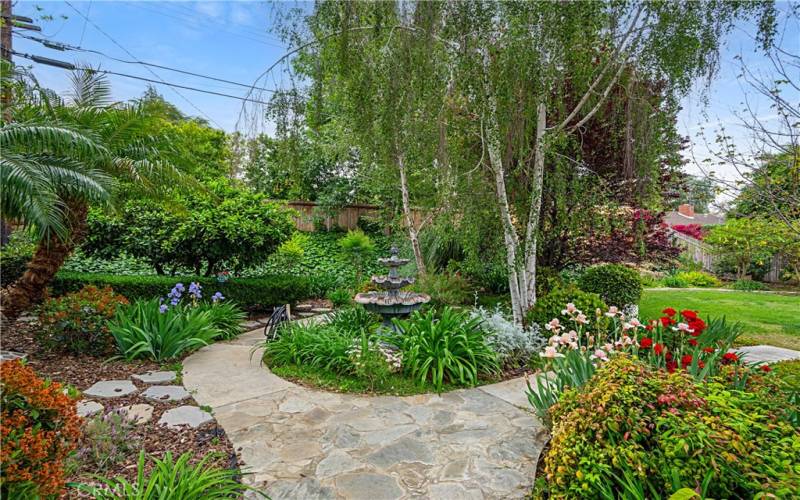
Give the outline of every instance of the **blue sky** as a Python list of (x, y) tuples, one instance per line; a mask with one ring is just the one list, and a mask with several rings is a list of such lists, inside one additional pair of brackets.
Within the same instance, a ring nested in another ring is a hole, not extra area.
[[(183, 69), (248, 84), (285, 52), (286, 46), (267, 29), (273, 24), (275, 3), (242, 1), (232, 2), (143, 2), (71, 1), (70, 3), (139, 60)], [(766, 68), (767, 62), (756, 52), (750, 35), (755, 31), (751, 24), (738, 26), (727, 40), (722, 55), (719, 75), (707, 90), (708, 104), (700, 100), (700, 89), (684, 99), (679, 119), (680, 132), (694, 139), (704, 125), (709, 132), (718, 123), (728, 124), (734, 136), (738, 133), (732, 111), (739, 108), (745, 92), (736, 79), (739, 68), (733, 57), (740, 53), (750, 68)], [(118, 58), (130, 59), (127, 53), (80, 16), (65, 2), (25, 1), (16, 3), (15, 13), (36, 18), (44, 13), (54, 17), (53, 21), (40, 21), (45, 38), (100, 51)], [(179, 89), (185, 99), (166, 86), (156, 85), (160, 92), (187, 114), (206, 118), (213, 125), (228, 131), (235, 131), (241, 101)], [(15, 50), (155, 79), (143, 66), (120, 63), (92, 53), (53, 51), (25, 38), (15, 37)], [(153, 69), (165, 81), (243, 96), (245, 89), (159, 69)], [(34, 63), (35, 74), (44, 85), (59, 91), (66, 90), (66, 71)], [(112, 75), (115, 98), (125, 100), (140, 96), (148, 83)], [(800, 39), (796, 31), (785, 36), (784, 44), (796, 53)], [(701, 158), (708, 155), (701, 141), (695, 141), (694, 156)], [(299, 7), (310, 8), (309, 2), (278, 3), (279, 8)], [(278, 83), (268, 80), (262, 86), (273, 87)], [(688, 170), (697, 174), (700, 170), (689, 164)]]

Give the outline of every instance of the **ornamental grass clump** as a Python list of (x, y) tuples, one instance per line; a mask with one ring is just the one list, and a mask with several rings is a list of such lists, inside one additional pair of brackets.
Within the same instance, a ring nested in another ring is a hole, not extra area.
[(77, 485), (79, 490), (97, 500), (114, 500), (123, 498), (127, 500), (179, 500), (204, 499), (213, 500), (218, 499), (241, 498), (245, 490), (255, 495), (267, 496), (253, 488), (242, 484), (238, 480), (240, 473), (235, 469), (226, 469), (214, 467), (209, 462), (219, 455), (208, 454), (195, 464), (190, 463), (193, 455), (188, 452), (175, 459), (170, 451), (166, 452), (162, 459), (150, 457), (152, 468), (148, 467), (144, 451), (141, 451), (138, 459), (136, 479), (132, 482), (120, 477), (110, 478), (95, 476), (95, 480), (101, 483), (100, 487), (86, 484)]
[(76, 413), (75, 398), (65, 394), (60, 384), (40, 379), (32, 369), (18, 360), (0, 362), (0, 417), (2, 421), (0, 456), (0, 498), (45, 498), (58, 495), (63, 491), (65, 478), (65, 460), (76, 447), (81, 434), (81, 420)]
[(550, 411), (553, 427), (551, 446), (544, 459), (546, 484), (540, 481), (537, 495), (555, 498), (636, 498), (627, 495), (634, 491), (645, 492), (644, 498), (665, 498), (684, 488), (702, 492), (702, 498), (758, 498), (764, 495), (787, 499), (800, 490), (800, 435), (785, 417), (788, 401), (765, 374), (754, 375), (747, 391), (731, 389), (722, 375), (700, 383), (686, 371), (669, 372), (654, 368), (623, 353), (600, 366), (594, 376), (580, 388), (567, 389)]

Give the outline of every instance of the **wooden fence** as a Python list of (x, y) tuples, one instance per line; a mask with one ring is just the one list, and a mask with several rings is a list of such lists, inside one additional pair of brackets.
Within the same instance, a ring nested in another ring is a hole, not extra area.
[(314, 222), (318, 222), (324, 226), (326, 230), (330, 230), (336, 227), (343, 230), (357, 229), (359, 219), (363, 216), (374, 217), (378, 217), (379, 213), (379, 207), (373, 205), (361, 204), (355, 204), (346, 206), (338, 210), (335, 215), (322, 217), (317, 203), (308, 201), (289, 201), (285, 204), (298, 212), (298, 216), (294, 217), (296, 228), (301, 231), (309, 232), (313, 232), (319, 229)]
[(676, 245), (684, 248), (684, 253), (691, 257), (694, 262), (701, 263), (704, 271), (713, 271), (715, 256), (712, 254), (709, 246), (701, 241), (677, 231), (672, 231), (671, 236)]

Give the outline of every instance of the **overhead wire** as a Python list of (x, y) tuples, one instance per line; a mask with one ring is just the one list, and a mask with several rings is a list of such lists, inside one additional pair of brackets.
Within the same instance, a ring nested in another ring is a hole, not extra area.
[[(135, 64), (153, 67), (215, 81), (250, 89), (252, 85), (198, 73), (168, 66), (136, 60), (126, 60), (112, 56), (100, 51), (77, 46), (73, 46), (65, 43), (55, 41), (45, 40), (25, 33), (15, 32), (19, 36), (38, 42), (49, 48), (60, 50), (65, 50), (87, 52), (97, 54), (116, 61), (127, 64)], [(275, 92), (277, 90), (259, 87), (254, 88), (267, 92)]]
[[(65, 3), (82, 17), (98, 31), (126, 53), (133, 59), (138, 61), (138, 58), (95, 23), (87, 17), (67, 0), (65, 0)], [(172, 91), (179, 96), (202, 115), (221, 129), (224, 128), (217, 122), (176, 89), (170, 86)], [(163, 83), (167, 83), (158, 74), (145, 65), (145, 69)]]
[[(27, 59), (38, 63), (63, 68), (61, 69), (90, 71), (98, 73), (114, 75), (165, 85), (208, 94), (236, 99), (241, 101), (267, 105), (269, 103), (248, 97), (242, 97), (190, 86), (168, 82), (162, 79), (156, 80), (140, 76), (108, 70), (99, 69), (76, 66), (70, 63), (65, 63), (58, 61), (51, 60), (30, 54), (12, 51), (13, 55)], [(59, 65), (51, 64), (54, 62), (59, 62)]]

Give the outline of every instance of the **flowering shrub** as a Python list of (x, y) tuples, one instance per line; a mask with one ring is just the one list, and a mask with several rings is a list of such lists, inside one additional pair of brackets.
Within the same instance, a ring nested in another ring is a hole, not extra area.
[(0, 491), (3, 498), (38, 498), (60, 493), (64, 486), (64, 460), (75, 447), (80, 436), (81, 419), (76, 414), (75, 399), (63, 393), (61, 385), (40, 379), (31, 368), (16, 360), (0, 362), (0, 392), (2, 427), (0, 431), (2, 446), (0, 453)]
[(677, 224), (671, 226), (673, 230), (698, 240), (703, 240), (704, 232), (702, 226), (698, 224)]
[(546, 338), (540, 333), (541, 327), (537, 324), (532, 324), (525, 328), (510, 321), (498, 307), (492, 311), (482, 308), (474, 309), (471, 313), (471, 317), (479, 319), (481, 323), (481, 327), (486, 334), (485, 341), (499, 356), (504, 366), (517, 367), (525, 365), (531, 357), (537, 354), (546, 344)]
[(654, 369), (625, 355), (621, 355), (600, 366), (596, 374), (581, 388), (567, 390), (551, 411), (554, 424), (551, 446), (545, 457), (546, 492), (553, 498), (633, 498), (627, 494), (633, 489), (645, 492), (648, 498), (665, 498), (685, 487), (699, 491), (701, 498), (757, 498), (764, 494), (780, 498), (791, 496), (800, 489), (800, 467), (796, 458), (800, 445), (800, 436), (789, 422), (782, 418), (784, 407), (789, 403), (773, 390), (768, 381), (762, 380), (747, 392), (733, 389), (715, 379), (699, 384), (683, 370), (672, 373)]
[(46, 300), (39, 309), (39, 319), (42, 327), (38, 334), (39, 341), (52, 349), (60, 349), (77, 354), (87, 354), (101, 356), (109, 354), (113, 349), (114, 343), (107, 326), (107, 321), (113, 317), (118, 306), (128, 304), (128, 300), (121, 295), (117, 294), (108, 286), (102, 289), (89, 285), (76, 292), (67, 294), (58, 298)]
[(96, 416), (86, 421), (83, 431), (83, 436), (74, 459), (78, 468), (86, 470), (103, 471), (126, 459), (128, 455), (138, 447), (139, 443), (133, 431), (136, 424), (126, 418), (121, 411), (117, 410)]

